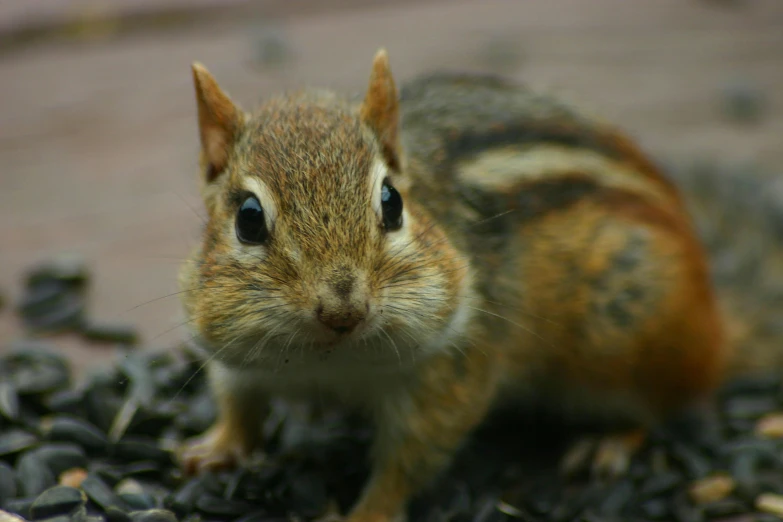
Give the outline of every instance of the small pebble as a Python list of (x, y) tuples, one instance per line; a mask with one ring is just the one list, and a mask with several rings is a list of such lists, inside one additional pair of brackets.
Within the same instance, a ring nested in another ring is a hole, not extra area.
[(84, 468), (73, 468), (63, 472), (58, 479), (58, 483), (63, 486), (67, 486), (76, 488), (80, 488), (82, 483), (89, 473)]
[(755, 502), (755, 505), (758, 510), (778, 516), (783, 517), (783, 496), (775, 494), (766, 493), (758, 496)]
[(735, 487), (734, 479), (729, 474), (721, 473), (697, 481), (691, 484), (689, 488), (689, 494), (692, 501), (697, 504), (704, 504), (718, 501), (723, 499), (732, 493)]
[(754, 432), (761, 437), (778, 439), (783, 437), (783, 412), (774, 412), (763, 416), (757, 423)]

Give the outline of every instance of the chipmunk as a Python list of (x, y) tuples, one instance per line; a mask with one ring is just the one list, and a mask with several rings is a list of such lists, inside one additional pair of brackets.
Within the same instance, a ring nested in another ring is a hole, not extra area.
[(584, 115), (559, 100), (502, 78), (479, 74), (435, 73), (412, 79), (398, 91), (385, 49), (374, 55), (368, 88), (361, 99), (313, 88), (269, 98), (251, 114), (232, 101), (202, 64), (193, 64), (200, 142), (201, 189), (208, 216), (202, 239), (180, 274), (184, 309), (197, 342), (208, 355), (207, 374), (219, 408), (219, 419), (206, 433), (185, 443), (179, 457), (186, 472), (235, 465), (263, 444), (260, 426), (272, 395), (301, 399), (333, 398), (368, 415), (376, 426), (370, 479), (346, 519), (352, 522), (404, 520), (409, 501), (443, 471), (463, 442), (496, 405), (533, 396), (562, 415), (609, 419), (621, 427), (600, 439), (578, 444), (563, 457), (566, 468), (588, 462), (594, 472), (610, 477), (622, 474), (650, 428), (681, 409), (709, 398), (729, 370), (737, 339), (711, 278), (708, 257), (680, 191), (630, 138), (612, 125)]

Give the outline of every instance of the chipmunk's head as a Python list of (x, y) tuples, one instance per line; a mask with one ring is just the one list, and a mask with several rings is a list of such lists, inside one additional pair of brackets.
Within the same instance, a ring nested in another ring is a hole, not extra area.
[(209, 216), (202, 245), (182, 273), (184, 305), (197, 334), (225, 361), (249, 364), (291, 364), (323, 357), (360, 359), (369, 362), (412, 361), (419, 353), (448, 342), (448, 336), (458, 332), (465, 312), (460, 304), (468, 276), (467, 262), (456, 253), (442, 231), (413, 200), (403, 166), (398, 130), (399, 121), (397, 92), (385, 51), (380, 50), (374, 59), (369, 87), (361, 103), (353, 103), (328, 92), (303, 91), (269, 99), (254, 113), (246, 114), (232, 102), (202, 65), (193, 65), (201, 142), (202, 190)]

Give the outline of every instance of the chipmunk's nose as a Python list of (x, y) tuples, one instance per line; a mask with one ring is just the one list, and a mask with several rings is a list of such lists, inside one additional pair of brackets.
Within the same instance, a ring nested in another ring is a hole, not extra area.
[(369, 311), (369, 302), (367, 294), (362, 285), (358, 284), (356, 278), (343, 272), (331, 276), (321, 287), (315, 312), (318, 321), (331, 330), (339, 334), (346, 334), (354, 330), (366, 317)]
[(339, 334), (346, 334), (354, 330), (359, 323), (366, 317), (366, 310), (359, 310), (358, 308), (338, 310), (330, 310), (322, 304), (319, 304), (316, 311), (317, 318), (325, 326)]

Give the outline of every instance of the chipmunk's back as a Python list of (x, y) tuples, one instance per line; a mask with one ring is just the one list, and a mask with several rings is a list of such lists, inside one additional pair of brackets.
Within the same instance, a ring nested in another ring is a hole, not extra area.
[(717, 383), (724, 348), (706, 261), (677, 190), (640, 149), (618, 129), (587, 116), (555, 98), (495, 77), (444, 73), (422, 77), (402, 87), (401, 98), (403, 144), (413, 182), (411, 193), (448, 229), (450, 238), (474, 261), (487, 329), (511, 368), (521, 368), (520, 381), (534, 382), (538, 395), (545, 395), (550, 387), (559, 406), (586, 412), (601, 404), (614, 418), (626, 415), (637, 421), (673, 407), (684, 396), (697, 396)]
[(401, 88), (402, 139), (412, 172), (425, 190), (430, 189), (427, 200), (444, 206), (465, 205), (468, 212), (486, 218), (513, 209), (515, 215), (508, 219), (530, 218), (586, 197), (594, 196), (603, 188), (620, 188), (669, 205), (680, 206), (677, 191), (658, 171), (655, 165), (620, 131), (584, 114), (554, 97), (495, 76), (468, 74), (441, 73), (417, 78)]

